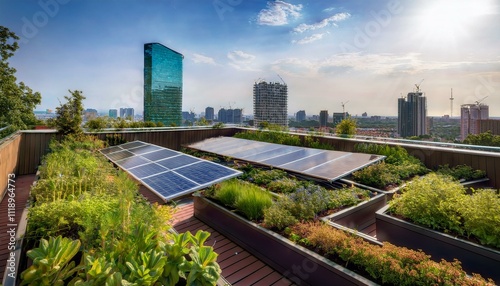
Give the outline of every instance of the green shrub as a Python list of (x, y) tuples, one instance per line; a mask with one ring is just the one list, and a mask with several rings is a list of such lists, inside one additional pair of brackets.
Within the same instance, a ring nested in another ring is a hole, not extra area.
[(287, 194), (278, 198), (274, 204), (264, 212), (264, 222), (267, 227), (281, 229), (293, 224), (297, 221), (310, 220), (314, 219), (319, 214), (324, 211), (337, 209), (354, 205), (362, 201), (369, 199), (369, 191), (357, 188), (345, 188), (334, 190), (329, 190), (317, 185), (309, 184), (298, 187), (295, 192)]
[(467, 196), (460, 208), (461, 213), (463, 218), (464, 226), (467, 235), (476, 237), (480, 240), (481, 244), (494, 247), (500, 249), (500, 195), (494, 190), (485, 189), (481, 190), (476, 190), (471, 196)]
[(287, 173), (285, 171), (277, 169), (267, 170), (265, 170), (255, 169), (254, 173), (247, 178), (249, 181), (258, 185), (266, 185), (272, 182), (273, 181), (281, 179), (287, 177)]
[(452, 231), (463, 235), (463, 230), (461, 226), (461, 216), (458, 209), (465, 198), (465, 189), (456, 181), (447, 176), (435, 174), (429, 174), (429, 175), (419, 178), (413, 180), (402, 189), (402, 194), (396, 194), (390, 202), (390, 211), (409, 219), (414, 222), (434, 229), (439, 229), (447, 232)]
[(283, 194), (295, 192), (301, 185), (301, 183), (297, 180), (285, 177), (271, 182), (267, 184), (267, 189), (272, 192), (279, 193), (283, 193)]
[(486, 177), (486, 172), (481, 170), (475, 170), (471, 167), (466, 165), (458, 165), (452, 168), (450, 168), (448, 164), (443, 166), (439, 166), (438, 170), (436, 172), (440, 174), (447, 175), (448, 175), (454, 178), (454, 179), (463, 181), (474, 180), (484, 178)]
[(390, 185), (402, 183), (400, 177), (396, 173), (396, 167), (393, 165), (387, 164), (384, 162), (380, 162), (382, 163), (372, 165), (368, 167), (353, 173), (352, 176), (354, 180), (362, 184), (382, 189)]
[(361, 238), (353, 236), (323, 223), (316, 222), (297, 224), (291, 227), (289, 236), (293, 237), (295, 241), (306, 241), (307, 245), (334, 259), (339, 259), (350, 265), (354, 265), (363, 270), (374, 280), (383, 285), (495, 285), (491, 279), (487, 281), (477, 274), (470, 276), (462, 269), (459, 261), (450, 262), (444, 261), (436, 262), (423, 252), (402, 247), (397, 247), (385, 241), (382, 247), (365, 241)]
[(280, 230), (285, 228), (298, 222), (298, 220), (291, 213), (287, 208), (283, 208), (283, 203), (275, 203), (268, 208), (264, 210), (264, 225), (269, 229), (275, 228)]

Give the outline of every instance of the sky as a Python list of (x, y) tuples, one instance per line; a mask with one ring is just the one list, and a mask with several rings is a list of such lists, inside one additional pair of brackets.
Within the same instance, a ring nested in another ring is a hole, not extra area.
[(288, 86), (288, 113), (292, 115), (302, 109), (309, 117), (327, 109), (329, 113), (346, 111), (353, 115), (397, 116), (397, 99), (415, 90), (417, 84), (427, 98), (428, 116), (440, 116), (451, 113), (450, 97), (453, 93), (453, 116), (458, 116), (460, 105), (479, 102), (490, 105), (490, 116), (500, 116), (500, 0), (389, 0), (342, 0), (315, 1), (293, 0), (273, 1), (243, 0), (0, 0), (0, 23), (18, 35), (20, 48), (10, 60), (10, 65), (17, 69), (16, 78), (42, 94), (42, 103), (36, 110), (54, 109), (69, 94), (68, 90), (81, 90), (86, 98), (85, 107), (106, 111), (111, 108), (132, 107), (141, 115), (143, 110), (144, 43), (158, 42), (184, 55), (183, 68), (183, 110), (201, 113), (210, 105), (216, 112), (221, 108), (242, 108), (245, 115), (253, 114), (253, 85), (256, 81), (285, 82)]

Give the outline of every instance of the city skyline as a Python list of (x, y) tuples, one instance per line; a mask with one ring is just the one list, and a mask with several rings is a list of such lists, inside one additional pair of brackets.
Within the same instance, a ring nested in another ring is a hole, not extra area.
[(498, 2), (489, 0), (471, 1), (421, 1), (414, 3), (399, 1), (242, 1), (150, 1), (146, 2), (129, 1), (125, 5), (115, 1), (50, 0), (30, 1), (0, 1), (0, 23), (20, 36), (20, 48), (10, 62), (17, 71), (17, 77), (34, 90), (42, 93), (42, 103), (37, 109), (54, 109), (70, 90), (82, 90), (86, 98), (84, 107), (105, 109), (132, 107), (138, 114), (143, 113), (143, 44), (150, 42), (160, 42), (185, 55), (183, 109), (201, 113), (208, 105), (218, 109), (227, 107), (242, 108), (245, 114), (253, 114), (252, 86), (258, 79), (280, 83), (282, 77), (288, 86), (288, 114), (306, 109), (307, 114), (319, 114), (320, 110), (342, 111), (341, 103), (349, 101), (345, 110), (355, 116), (366, 112), (371, 115), (397, 116), (397, 98), (411, 91), (424, 78), (421, 88), (427, 98), (428, 116), (439, 116), (450, 113), (450, 89), (453, 88), (455, 117), (459, 113), (460, 105), (473, 103), (487, 96), (484, 102), (491, 107), (490, 116), (500, 116), (500, 76), (500, 56), (497, 48), (500, 44), (498, 13)]

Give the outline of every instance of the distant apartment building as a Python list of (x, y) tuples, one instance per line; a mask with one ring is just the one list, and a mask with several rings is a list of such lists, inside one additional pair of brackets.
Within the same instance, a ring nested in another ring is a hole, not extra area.
[(224, 123), (236, 124), (240, 124), (243, 122), (243, 118), (242, 109), (227, 109), (221, 108), (218, 112), (218, 121)]
[(484, 104), (479, 104), (467, 104), (461, 105), (461, 117), (460, 130), (461, 134), (460, 139), (463, 140), (470, 134), (481, 134), (481, 120), (489, 119), (489, 106)]
[(185, 122), (194, 123), (196, 119), (195, 113), (194, 112), (182, 111), (181, 114), (182, 114), (182, 118), (183, 122)]
[(112, 118), (116, 119), (118, 116), (118, 110), (116, 109), (109, 109), (108, 115), (111, 119)]
[(328, 123), (328, 111), (326, 110), (321, 110), (319, 115), (319, 119), (320, 127), (326, 127)]
[(170, 126), (175, 125), (180, 126), (182, 122), (182, 99), (183, 77), (183, 55), (159, 43), (149, 43), (144, 45), (144, 121), (162, 122), (166, 126)]
[(260, 124), (265, 122), (272, 124), (283, 126), (288, 126), (287, 109), (287, 85), (275, 82), (269, 82), (261, 81), (253, 85), (253, 96), (254, 118), (254, 126), (260, 126)]
[(120, 108), (120, 118), (126, 119), (129, 118), (132, 120), (134, 119), (134, 108)]
[(423, 93), (418, 90), (416, 92), (412, 92), (408, 93), (407, 98), (398, 98), (398, 133), (400, 137), (404, 137), (417, 136), (424, 135), (428, 133), (427, 121), (427, 109), (426, 98)]
[(205, 112), (205, 119), (208, 120), (214, 120), (214, 108), (212, 107), (206, 107)]
[(296, 120), (297, 122), (301, 122), (306, 120), (306, 114), (305, 110), (299, 110), (296, 114)]
[(84, 110), (84, 121), (88, 121), (94, 119), (98, 117), (98, 113), (96, 109), (89, 109), (91, 108)]
[(333, 125), (335, 126), (340, 123), (343, 119), (345, 119), (346, 116), (348, 116), (348, 113), (345, 113), (345, 114), (341, 112), (334, 112), (333, 115)]

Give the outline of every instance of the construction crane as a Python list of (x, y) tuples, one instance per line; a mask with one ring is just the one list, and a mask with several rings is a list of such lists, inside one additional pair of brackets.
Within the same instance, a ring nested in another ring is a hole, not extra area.
[(451, 97), (449, 98), (450, 100), (450, 118), (454, 117), (453, 116), (453, 99), (454, 101), (453, 94), (453, 90), (451, 87)]
[(281, 76), (277, 73), (276, 72), (277, 75), (283, 83), (285, 86), (286, 84), (284, 80), (283, 80)]
[(415, 84), (416, 90), (416, 92), (420, 92), (420, 87), (421, 83), (425, 80), (423, 79), (417, 84)]
[(489, 96), (487, 96), (483, 97), (483, 98), (476, 101), (475, 100), (476, 105), (478, 105), (479, 106), (483, 100), (487, 98)]
[(343, 118), (344, 120), (346, 116), (344, 115), (346, 115), (345, 110), (345, 105), (350, 101), (345, 101), (347, 102), (341, 102), (341, 104), (343, 111)]

